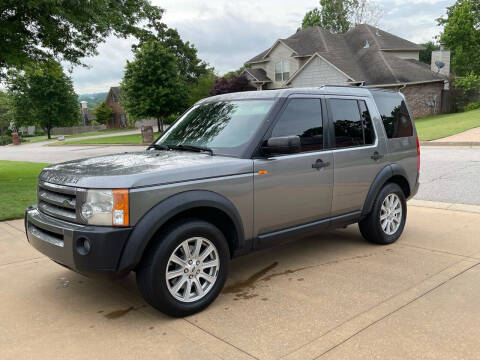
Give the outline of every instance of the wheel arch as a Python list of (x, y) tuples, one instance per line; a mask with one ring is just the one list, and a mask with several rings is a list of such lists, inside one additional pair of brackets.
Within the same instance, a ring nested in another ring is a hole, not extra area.
[(391, 164), (386, 166), (378, 173), (368, 191), (362, 211), (362, 216), (368, 215), (371, 211), (373, 207), (374, 202), (378, 194), (385, 184), (391, 182), (396, 184), (400, 186), (405, 195), (405, 199), (409, 197), (411, 193), (410, 185), (409, 184), (407, 175), (405, 171), (402, 167), (397, 164)]
[(154, 237), (172, 223), (183, 218), (198, 218), (209, 222), (218, 227), (226, 237), (230, 249), (230, 253), (233, 254), (235, 250), (244, 246), (245, 241), (242, 220), (236, 208), (231, 201), (219, 194), (211, 191), (201, 190), (192, 190), (176, 194), (160, 202), (147, 212), (138, 222), (132, 232), (123, 251), (119, 264), (118, 270), (124, 272), (134, 269), (141, 261), (143, 256), (153, 242)]

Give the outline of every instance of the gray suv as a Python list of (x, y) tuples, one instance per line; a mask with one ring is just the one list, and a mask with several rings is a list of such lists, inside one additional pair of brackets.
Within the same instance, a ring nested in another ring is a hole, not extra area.
[(226, 281), (230, 259), (295, 237), (316, 234), (323, 230), (357, 223), (364, 238), (376, 244), (391, 244), (399, 238), (405, 225), (407, 211), (406, 200), (415, 195), (418, 185), (420, 160), (418, 139), (412, 119), (402, 94), (391, 91), (352, 87), (327, 87), (236, 93), (208, 98), (197, 103), (185, 113), (157, 140), (144, 151), (91, 158), (49, 166), (39, 174), (37, 204), (28, 208), (24, 219), (29, 243), (54, 261), (79, 273), (119, 277), (135, 271), (139, 289), (147, 302), (164, 313), (174, 316), (183, 316), (197, 312), (209, 305), (219, 294)]

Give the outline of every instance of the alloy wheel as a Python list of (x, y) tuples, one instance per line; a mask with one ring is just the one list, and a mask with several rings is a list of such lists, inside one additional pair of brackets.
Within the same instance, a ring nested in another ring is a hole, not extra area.
[(387, 235), (392, 235), (396, 233), (400, 226), (402, 219), (402, 204), (399, 196), (394, 193), (390, 193), (392, 194), (387, 195), (382, 204), (380, 214), (380, 221), (382, 229)]
[(213, 287), (218, 277), (220, 264), (218, 252), (214, 244), (208, 239), (201, 237), (192, 237), (182, 242), (172, 253), (168, 261), (165, 274), (167, 286), (170, 293), (174, 298), (182, 302), (189, 303), (199, 300), (205, 296)]

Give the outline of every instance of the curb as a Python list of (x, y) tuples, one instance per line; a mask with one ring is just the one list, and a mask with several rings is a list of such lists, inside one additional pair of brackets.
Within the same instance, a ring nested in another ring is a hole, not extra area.
[(408, 205), (416, 207), (432, 208), (445, 210), (465, 212), (474, 213), (480, 214), (480, 205), (466, 204), (458, 203), (454, 203), (440, 202), (416, 199), (411, 199), (413, 200), (408, 201)]
[(468, 147), (480, 147), (480, 141), (470, 142), (451, 142), (431, 141), (420, 141), (420, 146), (442, 146), (449, 147), (447, 146), (453, 147), (457, 146)]

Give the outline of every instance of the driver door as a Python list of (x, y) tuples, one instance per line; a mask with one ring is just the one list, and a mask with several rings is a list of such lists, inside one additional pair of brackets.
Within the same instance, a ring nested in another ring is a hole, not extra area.
[(297, 227), (308, 227), (330, 216), (333, 186), (333, 158), (332, 151), (324, 150), (325, 146), (324, 135), (326, 131), (322, 117), (322, 105), (319, 97), (303, 97), (288, 98), (281, 113), (265, 140), (272, 137), (292, 136), (299, 135), (301, 142), (301, 149), (299, 153), (282, 155), (275, 155), (260, 159), (254, 159), (254, 220), (255, 234), (259, 236), (261, 242), (263, 237), (269, 237), (275, 233), (283, 230), (287, 233)]

